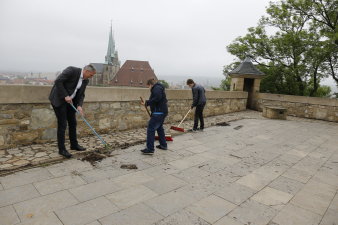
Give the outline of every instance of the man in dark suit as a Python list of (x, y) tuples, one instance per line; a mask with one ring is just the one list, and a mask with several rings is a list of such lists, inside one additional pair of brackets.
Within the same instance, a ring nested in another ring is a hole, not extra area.
[(93, 77), (96, 72), (95, 68), (91, 65), (86, 65), (83, 69), (70, 66), (65, 69), (57, 78), (52, 89), (50, 94), (49, 99), (55, 112), (57, 119), (57, 135), (59, 154), (69, 159), (72, 155), (66, 150), (65, 145), (65, 132), (67, 125), (67, 121), (69, 128), (69, 137), (71, 145), (71, 150), (83, 151), (86, 149), (78, 144), (77, 138), (76, 125), (77, 125), (76, 118), (76, 111), (72, 108), (70, 104), (73, 104), (83, 116), (83, 112), (82, 105), (84, 100), (86, 87), (89, 82), (89, 78)]

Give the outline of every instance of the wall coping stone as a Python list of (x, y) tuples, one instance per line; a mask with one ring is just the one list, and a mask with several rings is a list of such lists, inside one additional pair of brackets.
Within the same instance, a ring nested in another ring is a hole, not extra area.
[(301, 103), (314, 105), (318, 105), (331, 106), (338, 107), (338, 99), (323, 98), (317, 97), (300, 96), (286, 95), (277, 94), (263, 93), (257, 93), (256, 97), (254, 98), (265, 100), (281, 101), (286, 102)]
[[(21, 85), (0, 85), (0, 104), (11, 104), (34, 103), (49, 103), (48, 97), (52, 86)], [(88, 86), (86, 92), (85, 102), (103, 102), (126, 101), (138, 101), (140, 98), (140, 96), (147, 98), (150, 93), (149, 89), (145, 88), (117, 87), (96, 87)], [(224, 91), (207, 91), (206, 94), (209, 99), (225, 98), (236, 99), (247, 99), (247, 92), (233, 91), (234, 92)], [(166, 91), (168, 100), (181, 99), (192, 99), (192, 94), (191, 90), (182, 90), (168, 89)]]

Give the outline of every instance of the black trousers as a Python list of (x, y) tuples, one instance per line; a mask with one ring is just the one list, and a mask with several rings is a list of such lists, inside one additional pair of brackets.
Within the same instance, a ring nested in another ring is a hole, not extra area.
[(76, 117), (76, 112), (69, 104), (65, 102), (65, 103), (58, 107), (55, 107), (52, 105), (57, 118), (57, 138), (59, 151), (65, 150), (65, 132), (67, 127), (67, 123), (68, 121), (69, 133), (69, 137), (71, 145), (72, 146), (76, 146), (78, 145), (77, 138), (77, 133), (76, 128), (77, 124)]
[(201, 104), (203, 105), (197, 105), (195, 111), (194, 120), (194, 124), (193, 129), (196, 130), (198, 126), (198, 121), (200, 121), (200, 129), (204, 129), (204, 123), (203, 112), (205, 105), (206, 104)]

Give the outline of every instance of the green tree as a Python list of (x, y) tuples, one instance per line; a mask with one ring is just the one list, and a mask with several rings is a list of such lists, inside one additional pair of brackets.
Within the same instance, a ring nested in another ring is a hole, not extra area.
[(293, 8), (297, 14), (306, 16), (310, 18), (311, 22), (310, 26), (314, 27), (316, 29), (318, 28), (319, 32), (327, 38), (332, 44), (338, 45), (338, 1), (336, 0), (289, 0), (288, 2), (291, 8)]
[(158, 82), (162, 84), (164, 87), (168, 89), (169, 87), (169, 83), (167, 81), (163, 80), (159, 80)]
[(294, 11), (300, 15), (304, 15), (310, 18), (311, 23), (307, 24), (325, 38), (322, 39), (325, 40), (325, 47), (322, 49), (326, 51), (325, 61), (324, 62), (326, 68), (325, 71), (327, 74), (331, 75), (336, 82), (338, 87), (338, 45), (338, 0), (288, 0), (290, 6), (296, 10)]
[(220, 86), (218, 87), (212, 87), (213, 90), (217, 90), (230, 91), (231, 79), (229, 76), (226, 76), (226, 78), (222, 80)]
[[(285, 0), (274, 3), (272, 1), (267, 9), (268, 16), (261, 18), (257, 26), (248, 29), (248, 34), (233, 41), (226, 49), (238, 58), (237, 64), (248, 55), (258, 64), (258, 68), (267, 75), (262, 81), (261, 86), (261, 91), (265, 92), (287, 94), (316, 96), (322, 79), (330, 74), (335, 78), (337, 67), (337, 50), (333, 40), (329, 34), (323, 38), (321, 31), (325, 29), (310, 16), (302, 12), (299, 8), (314, 7), (309, 5), (312, 0)], [(224, 72), (226, 75), (229, 69), (233, 67), (236, 63), (225, 66)], [(275, 30), (274, 34), (268, 34), (267, 30)], [(338, 82), (338, 76), (336, 81)]]

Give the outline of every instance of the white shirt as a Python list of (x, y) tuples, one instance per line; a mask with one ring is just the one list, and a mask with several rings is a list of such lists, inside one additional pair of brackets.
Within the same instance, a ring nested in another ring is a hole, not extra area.
[(81, 74), (75, 90), (74, 89), (74, 93), (70, 96), (72, 100), (74, 98), (78, 90), (78, 88), (79, 90), (82, 84), (83, 78), (83, 68), (81, 71)]

